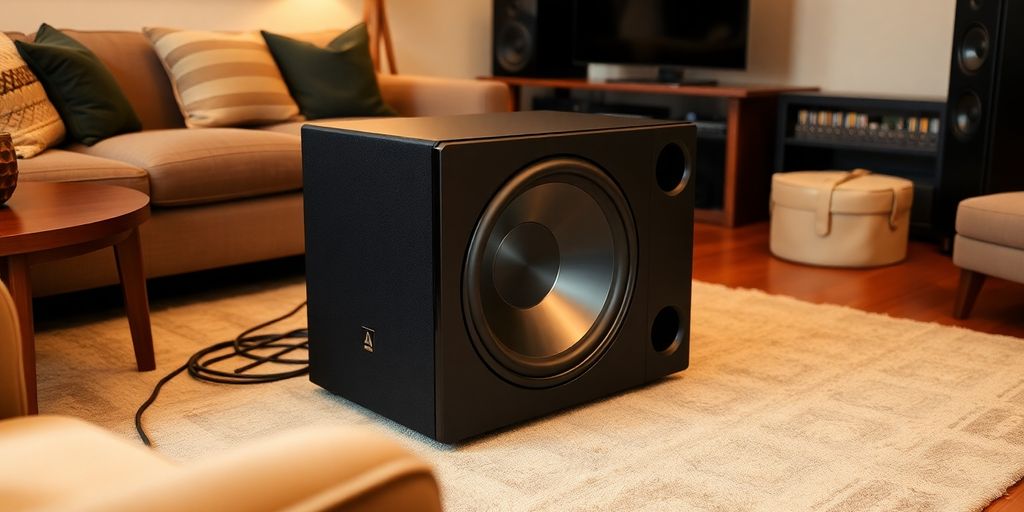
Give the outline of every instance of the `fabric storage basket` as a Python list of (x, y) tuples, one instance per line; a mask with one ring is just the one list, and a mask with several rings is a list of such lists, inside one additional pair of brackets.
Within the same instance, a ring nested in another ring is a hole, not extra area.
[(910, 180), (871, 173), (861, 168), (852, 172), (834, 171), (816, 171), (776, 173), (772, 177), (770, 244), (771, 253), (782, 259), (815, 265), (842, 267), (866, 267), (890, 264), (903, 260), (906, 256), (910, 212), (913, 196), (913, 184)]

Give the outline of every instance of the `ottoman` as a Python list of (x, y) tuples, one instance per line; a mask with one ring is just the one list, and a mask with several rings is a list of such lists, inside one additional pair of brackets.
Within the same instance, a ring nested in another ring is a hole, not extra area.
[(833, 267), (869, 267), (897, 263), (906, 257), (910, 212), (913, 196), (913, 185), (911, 181), (858, 169), (854, 171), (811, 171), (775, 173), (772, 180), (770, 250), (777, 257), (794, 262)]
[(987, 276), (992, 276), (1024, 284), (1024, 192), (1009, 192), (966, 199), (959, 204), (956, 219), (956, 232), (953, 259), (954, 264), (961, 268), (960, 284), (954, 308), (954, 317), (963, 319), (968, 316)]

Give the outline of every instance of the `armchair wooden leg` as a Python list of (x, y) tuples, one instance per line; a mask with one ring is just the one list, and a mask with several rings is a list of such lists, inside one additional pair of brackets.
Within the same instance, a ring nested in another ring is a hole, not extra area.
[(962, 268), (959, 284), (953, 315), (956, 319), (964, 319), (969, 316), (974, 305), (976, 299), (985, 281), (987, 276), (981, 273)]

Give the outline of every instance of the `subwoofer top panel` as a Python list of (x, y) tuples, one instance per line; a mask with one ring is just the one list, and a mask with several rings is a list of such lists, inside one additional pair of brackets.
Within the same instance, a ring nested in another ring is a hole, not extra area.
[(440, 142), (525, 136), (541, 133), (548, 135), (573, 132), (577, 133), (613, 129), (634, 128), (683, 124), (682, 122), (551, 111), (516, 112), (429, 117), (397, 118), (378, 118), (312, 123), (305, 126), (365, 133), (383, 137), (393, 137)]

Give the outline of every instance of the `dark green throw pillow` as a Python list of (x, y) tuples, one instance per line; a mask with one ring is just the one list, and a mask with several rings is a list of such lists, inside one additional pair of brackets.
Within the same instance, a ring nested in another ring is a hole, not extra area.
[(32, 71), (36, 74), (63, 121), (71, 139), (90, 145), (117, 134), (141, 130), (141, 123), (113, 76), (96, 55), (80, 43), (47, 24), (43, 24), (38, 31), (33, 43), (15, 41), (19, 52)]
[(373, 116), (395, 115), (394, 111), (383, 102), (369, 50), (369, 39), (365, 24), (359, 24), (334, 39), (323, 49), (312, 44), (264, 31), (261, 32), (279, 68), (292, 95), (304, 116), (309, 120), (336, 117)]

